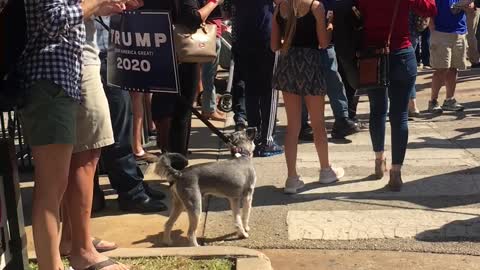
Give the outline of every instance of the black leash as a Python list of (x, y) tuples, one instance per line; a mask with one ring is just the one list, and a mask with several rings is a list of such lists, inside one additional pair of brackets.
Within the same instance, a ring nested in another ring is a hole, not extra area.
[(222, 141), (228, 145), (232, 145), (230, 139), (225, 136), (222, 132), (205, 118), (197, 109), (193, 107), (193, 105), (189, 103), (181, 96), (179, 96), (180, 99), (184, 105), (188, 107), (197, 118), (203, 122), (211, 131), (219, 137)]

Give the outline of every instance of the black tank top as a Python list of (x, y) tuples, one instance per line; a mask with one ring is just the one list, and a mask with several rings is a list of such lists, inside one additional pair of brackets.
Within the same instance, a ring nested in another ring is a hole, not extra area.
[[(293, 47), (314, 48), (318, 48), (319, 46), (316, 29), (316, 19), (312, 11), (312, 6), (315, 0), (313, 0), (310, 6), (309, 12), (305, 15), (296, 19), (296, 30), (293, 37), (291, 45)], [(280, 30), (283, 36), (285, 36), (286, 26), (287, 20), (282, 17), (278, 11), (276, 19), (280, 27)]]

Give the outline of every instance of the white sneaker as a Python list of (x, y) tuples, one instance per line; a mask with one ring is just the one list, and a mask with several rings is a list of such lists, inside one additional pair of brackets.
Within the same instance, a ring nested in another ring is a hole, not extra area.
[(285, 184), (284, 193), (289, 194), (296, 194), (298, 190), (304, 187), (304, 182), (300, 180), (299, 176), (295, 176), (297, 177), (288, 177)]
[(328, 184), (336, 182), (345, 175), (345, 173), (344, 169), (339, 167), (337, 168), (330, 166), (330, 168), (326, 169), (321, 169), (320, 172), (320, 177), (319, 182), (322, 184)]

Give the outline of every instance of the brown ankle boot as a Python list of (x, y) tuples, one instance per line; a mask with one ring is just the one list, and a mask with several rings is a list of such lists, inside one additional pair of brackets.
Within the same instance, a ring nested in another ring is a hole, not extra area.
[(387, 170), (386, 158), (381, 160), (377, 159), (375, 161), (375, 178), (379, 180), (383, 178), (385, 173)]
[(392, 171), (391, 169), (390, 174), (390, 178), (389, 182), (386, 186), (387, 189), (394, 192), (400, 192), (402, 188), (403, 182), (401, 176), (401, 171)]

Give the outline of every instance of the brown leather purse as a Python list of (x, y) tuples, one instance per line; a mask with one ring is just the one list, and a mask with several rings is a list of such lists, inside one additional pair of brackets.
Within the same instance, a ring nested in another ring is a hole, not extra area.
[(398, 12), (399, 6), (401, 0), (396, 0), (393, 15), (387, 40), (385, 46), (380, 48), (376, 47), (370, 47), (356, 52), (357, 62), (357, 67), (359, 75), (359, 90), (366, 90), (373, 89), (386, 88), (390, 85), (389, 74), (389, 66), (390, 44), (391, 37)]

